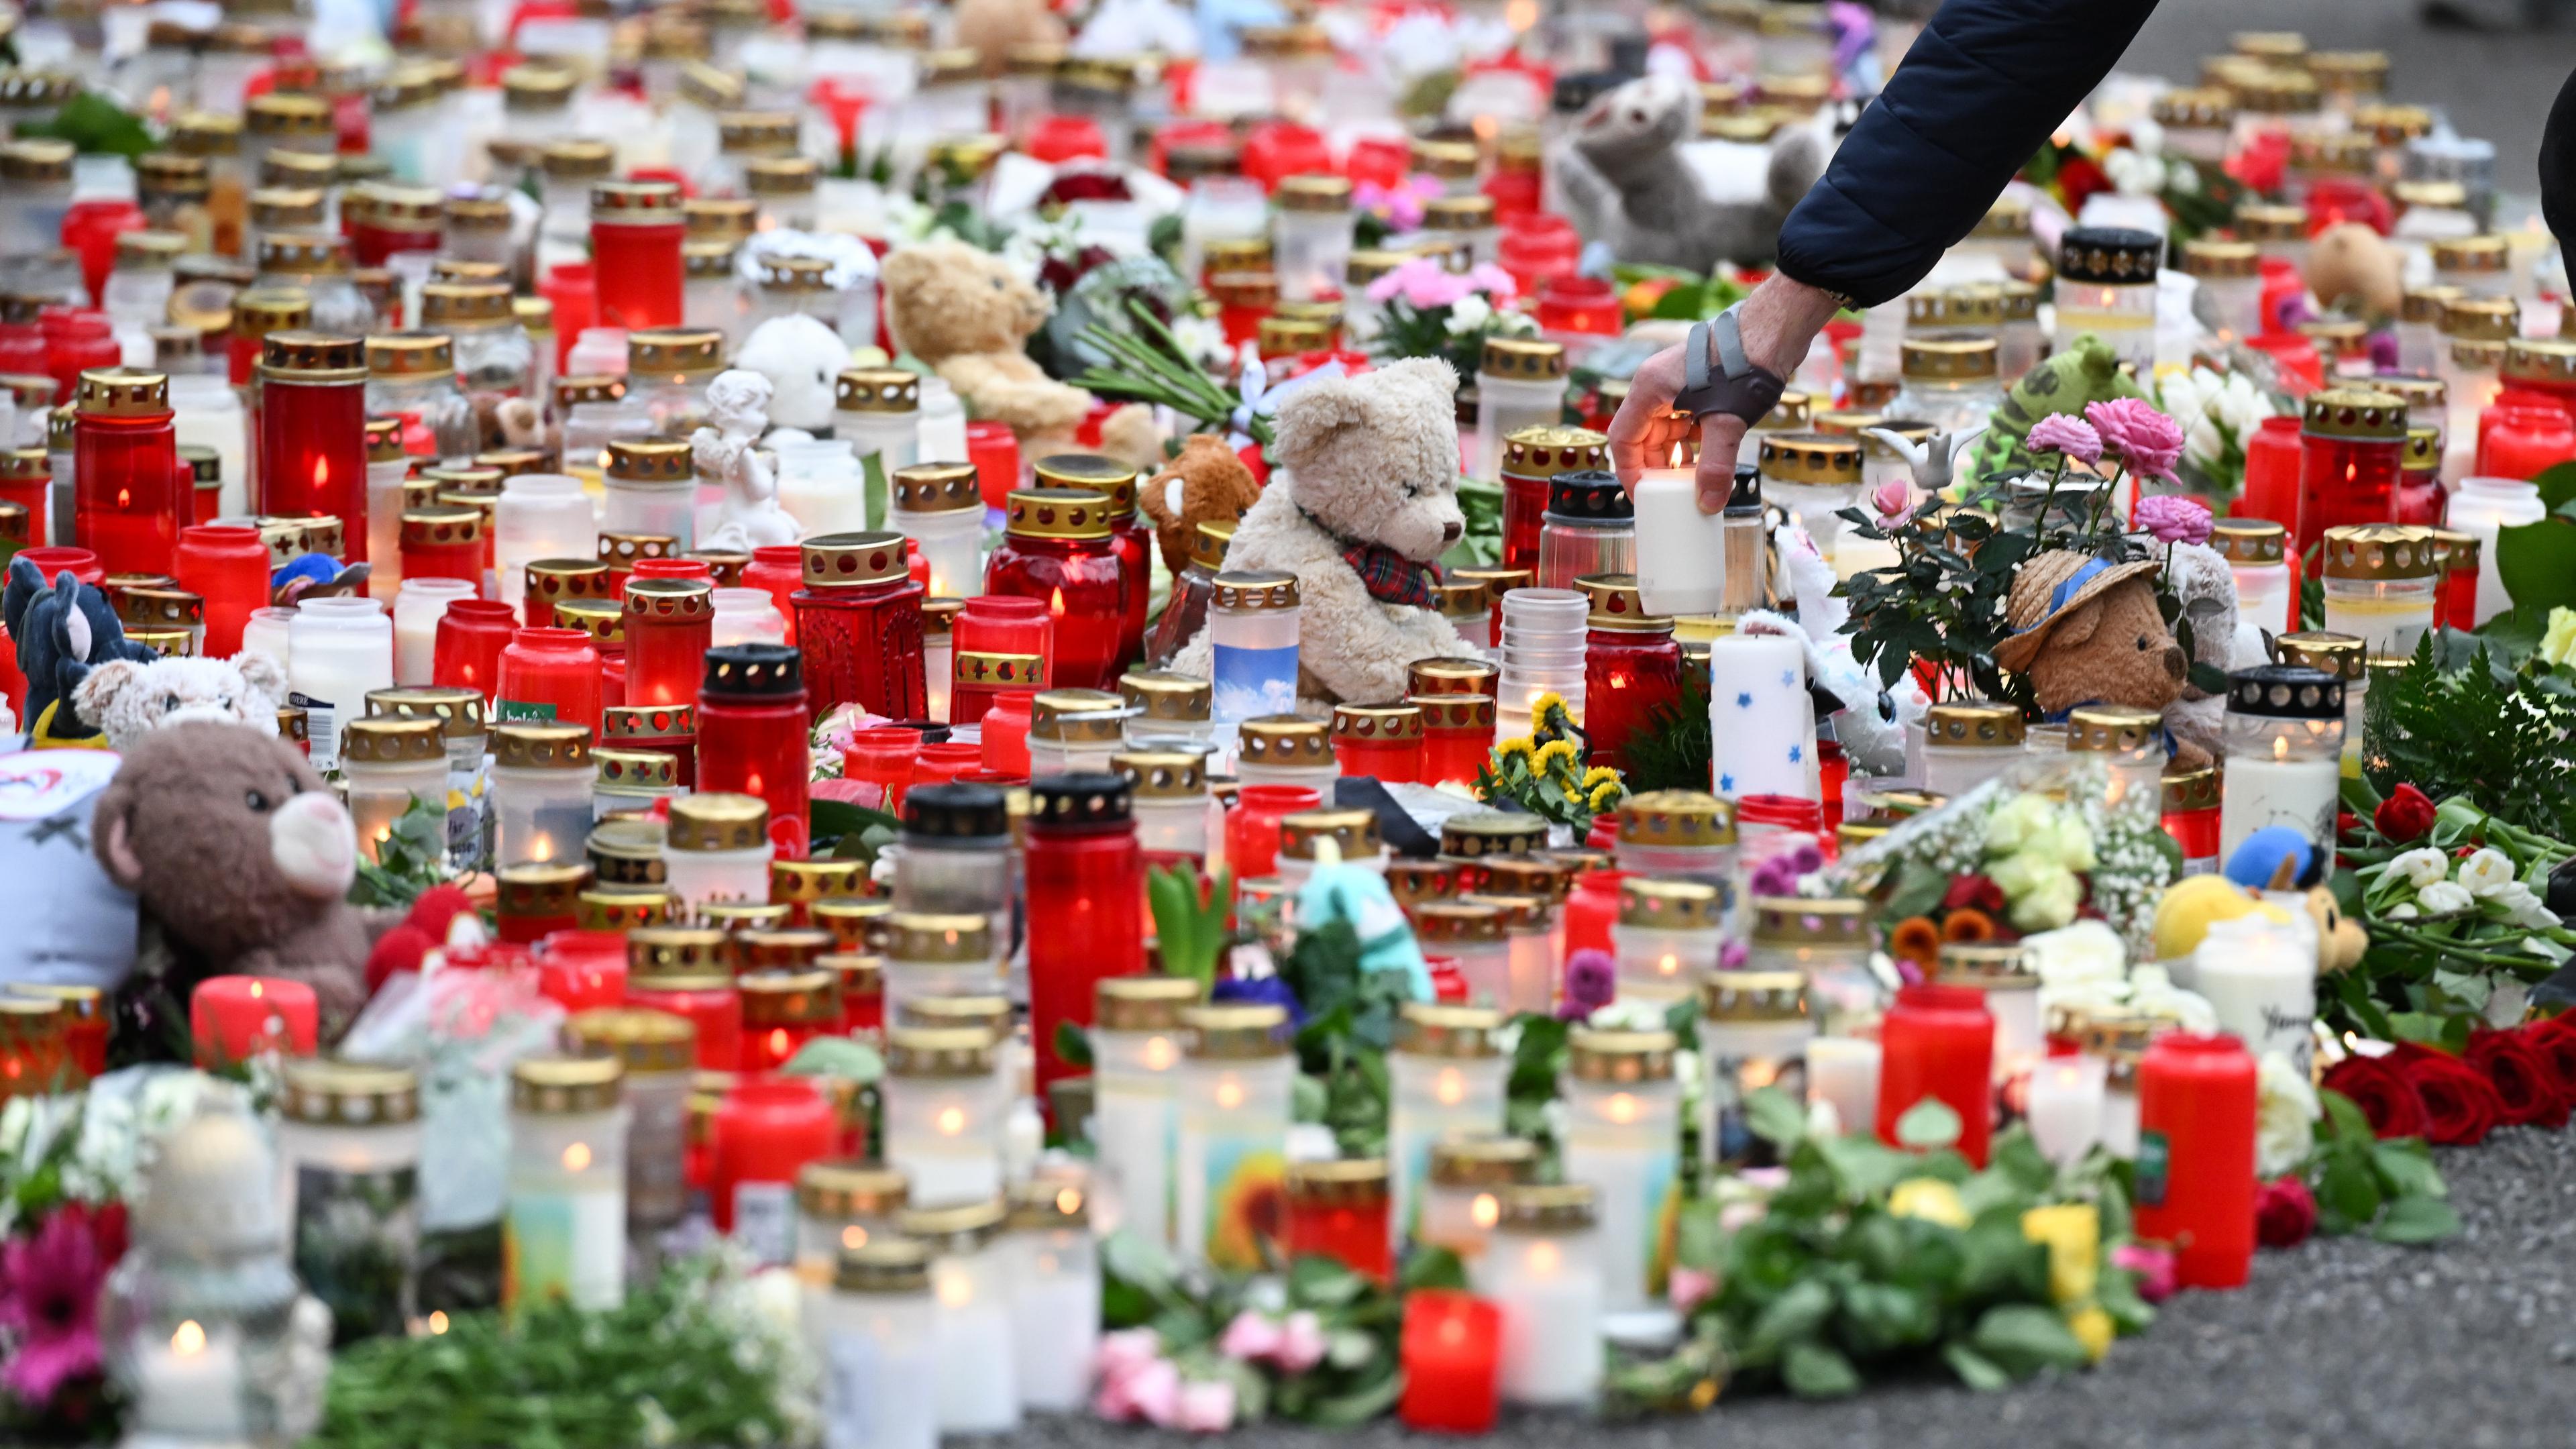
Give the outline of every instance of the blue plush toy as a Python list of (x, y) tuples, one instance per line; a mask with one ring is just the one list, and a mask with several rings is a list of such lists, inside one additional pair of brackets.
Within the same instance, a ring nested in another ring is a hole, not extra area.
[(2254, 831), (2227, 860), (2224, 873), (2229, 881), (2250, 891), (2302, 889), (2315, 885), (2320, 877), (2318, 851), (2301, 830), (2286, 826), (2273, 826)]
[(154, 650), (128, 641), (102, 590), (79, 582), (68, 570), (57, 575), (50, 589), (37, 566), (22, 556), (11, 559), (5, 591), (0, 591), (0, 613), (15, 644), (18, 667), (27, 681), (26, 728), (32, 747), (106, 747), (98, 729), (81, 721), (69, 704), (74, 691), (95, 666), (113, 661), (147, 662), (158, 657)]

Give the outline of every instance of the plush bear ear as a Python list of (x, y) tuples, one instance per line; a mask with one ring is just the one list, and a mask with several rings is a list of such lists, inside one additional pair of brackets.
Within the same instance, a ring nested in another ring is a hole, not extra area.
[(92, 669), (73, 692), (72, 701), (77, 717), (92, 728), (103, 728), (119, 696), (143, 680), (143, 667), (133, 662), (119, 660), (101, 664)]
[(250, 688), (266, 697), (272, 709), (285, 699), (287, 691), (287, 674), (284, 666), (263, 650), (244, 650), (233, 657), (231, 661)]
[(2048, 647), (2071, 649), (2082, 645), (2093, 637), (2102, 623), (2105, 605), (2104, 597), (2098, 595), (2068, 613), (2049, 636)]
[(1313, 382), (1299, 388), (1279, 407), (1274, 445), (1282, 461), (1292, 468), (1304, 468), (1346, 430), (1368, 426), (1374, 409), (1367, 378), (1340, 377)]
[(143, 865), (132, 846), (134, 827), (132, 816), (143, 788), (131, 778), (131, 772), (121, 771), (111, 778), (94, 807), (91, 829), (93, 853), (104, 871), (119, 887), (130, 892), (137, 889), (144, 874)]

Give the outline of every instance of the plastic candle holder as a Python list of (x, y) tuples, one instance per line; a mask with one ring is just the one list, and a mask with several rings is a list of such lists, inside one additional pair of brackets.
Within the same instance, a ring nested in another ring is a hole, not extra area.
[(1015, 1189), (1004, 1250), (1013, 1263), (1013, 1361), (1022, 1408), (1059, 1413), (1081, 1408), (1088, 1400), (1097, 1349), (1101, 1276), (1091, 1220), (1093, 1200), (1087, 1177), (1074, 1167), (1051, 1167)]
[(970, 1027), (895, 1027), (887, 1034), (887, 1071), (881, 1087), (885, 1121), (884, 1160), (905, 1172), (917, 1198), (926, 1202), (953, 1202), (989, 1196), (1002, 1190), (1002, 1121), (1006, 1105), (999, 1099), (994, 1069), (996, 1044), (988, 1031)]
[(2055, 344), (2059, 351), (2071, 349), (2077, 336), (2088, 331), (2109, 344), (2120, 359), (2147, 373), (2154, 367), (2156, 282), (2165, 242), (2159, 233), (2112, 227), (2074, 227), (2063, 234), (2057, 257), (2057, 274), (2069, 287), (2069, 294), (2059, 300)]
[(519, 1062), (511, 1072), (511, 1147), (504, 1228), (512, 1271), (504, 1292), (504, 1308), (514, 1313), (558, 1296), (591, 1310), (615, 1307), (622, 1301), (626, 1231), (625, 1162), (628, 1114), (623, 1099), (623, 1065), (615, 1056), (536, 1058)]
[(2234, 1036), (2167, 1032), (2148, 1047), (2138, 1073), (2139, 1177), (2135, 1198), (2137, 1231), (2152, 1239), (2176, 1243), (2176, 1279), (2184, 1287), (2233, 1288), (2246, 1282), (2254, 1243), (2255, 1157), (2257, 1070), (2255, 1060)]
[(1725, 894), (1719, 887), (1697, 880), (1631, 876), (1620, 885), (1618, 922), (1613, 932), (1620, 999), (1669, 1004), (1695, 998), (1702, 978), (1717, 970), (1725, 932)]
[(1569, 1038), (1570, 1050), (1561, 1088), (1569, 1106), (1562, 1150), (1566, 1177), (1594, 1186), (1604, 1251), (1604, 1310), (1615, 1313), (1647, 1311), (1662, 1303), (1670, 1265), (1657, 1221), (1686, 1186), (1679, 1154), (1680, 1088), (1673, 1075), (1674, 1038), (1670, 1032), (1624, 1032), (1577, 1028)]
[[(1124, 664), (1119, 652), (1124, 631), (1126, 583), (1112, 540), (1115, 522), (1111, 500), (1087, 489), (1014, 489), (1007, 508), (1005, 541), (986, 563), (985, 593), (1033, 599), (1043, 605), (1050, 628), (1045, 665), (1047, 680), (1057, 687), (1104, 689), (1112, 687)], [(961, 671), (970, 645), (959, 642)]]
[(2312, 841), (2331, 841), (2337, 809), (2345, 728), (2345, 682), (2321, 671), (2289, 665), (2268, 665), (2231, 674), (2227, 701), (2219, 857), (2223, 860), (2256, 831), (2275, 824), (2294, 827)]
[(1619, 804), (1615, 858), (1620, 870), (1655, 876), (1684, 878), (1731, 890), (1739, 856), (1736, 806), (1730, 802), (1698, 790), (1663, 790), (1631, 795)]
[(493, 729), (492, 811), (494, 820), (494, 860), (497, 865), (577, 860), (592, 824), (592, 786), (591, 733), (586, 727), (563, 723), (520, 721), (502, 723)]
[(983, 508), (973, 465), (959, 462), (931, 462), (898, 467), (891, 470), (887, 522), (917, 543), (928, 566), (927, 590), (933, 596), (965, 599), (983, 590), (983, 563), (981, 552)]
[(733, 950), (726, 933), (702, 928), (666, 926), (635, 929), (628, 934), (628, 1003), (671, 1013), (689, 1020), (695, 1029), (695, 1058), (699, 1068), (731, 1072), (740, 1058), (741, 1012), (733, 971)]
[(1472, 782), (1482, 766), (1488, 763), (1497, 732), (1496, 704), (1492, 694), (1416, 695), (1406, 699), (1421, 712), (1423, 723), (1423, 760), (1420, 774), (1424, 783)]
[(380, 862), (380, 852), (394, 825), (416, 800), (444, 808), (449, 768), (441, 721), (435, 719), (376, 716), (353, 720), (343, 727), (341, 755), (346, 799), (362, 856)]
[(1762, 1164), (1768, 1149), (1752, 1133), (1744, 1110), (1749, 1093), (1768, 1087), (1792, 1088), (1803, 1104), (1804, 1073), (1789, 1069), (1802, 1066), (1815, 1031), (1805, 1000), (1805, 977), (1792, 971), (1720, 971), (1703, 979), (1700, 992), (1699, 1057), (1702, 1074), (1699, 1130), (1702, 1162), (1711, 1173)]
[(896, 1220), (899, 1233), (926, 1242), (933, 1250), (931, 1282), (939, 1307), (934, 1338), (937, 1354), (933, 1375), (941, 1433), (1006, 1433), (1020, 1426), (1019, 1378), (1013, 1354), (1013, 1272), (1018, 1256), (1004, 1251), (1002, 1236), (1009, 1212), (1005, 1200), (997, 1194), (984, 1200), (907, 1208)]
[(1075, 772), (1105, 772), (1124, 742), (1125, 706), (1119, 696), (1102, 690), (1061, 688), (1038, 692), (1030, 701), (1031, 722), (1027, 737), (1030, 774), (1037, 776)]
[(686, 276), (681, 248), (687, 234), (679, 187), (669, 182), (604, 181), (593, 184), (590, 194), (590, 236), (598, 294), (599, 325), (635, 329), (681, 327)]
[(1900, 1145), (1898, 1127), (1905, 1114), (1926, 1100), (1939, 1100), (1958, 1114), (1962, 1126), (1955, 1146), (1974, 1165), (1983, 1166), (1992, 1132), (1992, 1070), (1997, 1026), (1980, 991), (1946, 984), (1902, 987), (1881, 1026), (1882, 1061), (1876, 1117), (1876, 1136), (1890, 1146)]
[(682, 793), (696, 788), (696, 709), (693, 704), (662, 707), (609, 706), (603, 709), (602, 739), (617, 749), (668, 755), (673, 762), (674, 784)]
[(1413, 1431), (1479, 1435), (1492, 1429), (1498, 1417), (1499, 1363), (1503, 1330), (1502, 1310), (1493, 1303), (1458, 1290), (1426, 1289), (1407, 1294), (1399, 1347), (1404, 1386), (1396, 1411), (1401, 1422)]
[(826, 1363), (862, 1365), (858, 1371), (828, 1375), (819, 1406), (826, 1435), (898, 1449), (929, 1449), (938, 1439), (939, 1303), (931, 1291), (929, 1248), (889, 1232), (861, 1247), (843, 1250), (830, 1265), (808, 1308), (807, 1333), (813, 1351)]
[(501, 655), (497, 693), (499, 718), (545, 720), (594, 729), (601, 723), (602, 696), (600, 655), (588, 634), (576, 628), (549, 628), (519, 629)]
[(1501, 1214), (1501, 1192), (1534, 1178), (1538, 1163), (1537, 1145), (1527, 1139), (1488, 1134), (1445, 1136), (1430, 1144), (1420, 1210), (1415, 1214), (1409, 1231), (1414, 1242), (1450, 1249), (1471, 1266), (1484, 1253)]
[(1390, 1243), (1389, 1165), (1384, 1158), (1363, 1158), (1292, 1163), (1286, 1177), (1285, 1254), (1290, 1257), (1318, 1256), (1334, 1260), (1352, 1271), (1383, 1283), (1391, 1278), (1394, 1253)]
[(367, 692), (393, 685), (393, 631), (382, 602), (368, 597), (305, 598), (290, 621), (287, 664), (293, 703), (307, 710), (316, 768), (329, 768), (337, 762), (337, 741), (341, 726), (363, 713)]
[(920, 718), (927, 706), (921, 605), (927, 591), (909, 576), (902, 535), (890, 531), (826, 535), (803, 543), (804, 587), (793, 596), (810, 716), (816, 718), (849, 703), (894, 720)]
[(2258, 1059), (2269, 1052), (2281, 1054), (2295, 1070), (2307, 1071), (2314, 1054), (2313, 1029), (2317, 1000), (2314, 942), (2309, 922), (2278, 923), (2251, 915), (2234, 920), (2214, 921), (2192, 960), (2193, 989), (2210, 1001), (2219, 1029), (2237, 1036)]
[(1212, 837), (1216, 814), (1208, 788), (1205, 754), (1184, 750), (1123, 750), (1110, 756), (1110, 769), (1128, 779), (1140, 847), (1149, 865), (1189, 865), (1194, 871), (1209, 858), (1212, 845), (1222, 845)]
[(491, 600), (461, 599), (450, 604), (437, 620), (433, 648), (433, 680), (437, 685), (471, 688), (490, 698), (499, 689), (501, 657), (519, 628), (516, 617), (507, 606)]
[[(258, 381), (260, 441), (257, 510), (262, 515), (284, 517), (330, 516), (347, 521), (367, 518), (366, 371), (362, 338), (307, 331), (283, 331), (267, 336)], [(366, 530), (361, 527), (349, 538), (353, 562), (368, 557)]]
[(461, 580), (479, 589), (483, 574), (483, 515), (478, 507), (443, 505), (404, 511), (401, 516), (399, 571), (403, 580), (437, 578)]
[(1937, 984), (1963, 986), (1980, 992), (1994, 1021), (1993, 1075), (1998, 1084), (2025, 1077), (2046, 1051), (2039, 1001), (2040, 980), (2019, 942), (1956, 942), (1943, 944), (1932, 977)]
[(311, 987), (297, 981), (253, 976), (218, 976), (201, 981), (191, 994), (190, 1027), (199, 1066), (230, 1065), (269, 1050), (292, 1056), (310, 1056), (318, 1046), (318, 999)]
[[(414, 1315), (419, 1226), (417, 1184), (422, 1135), (418, 1078), (410, 1068), (317, 1059), (292, 1061), (284, 1067), (276, 1136), (280, 1217), (285, 1220), (299, 1275), (353, 1334), (405, 1333)], [(379, 1271), (354, 1274), (335, 1270), (353, 1220), (364, 1227)]]
[(1633, 502), (1607, 471), (1586, 470), (1559, 473), (1550, 480), (1548, 503), (1541, 530), (1537, 583), (1543, 589), (1572, 589), (1577, 578), (1600, 574), (1633, 574), (1635, 565), (1635, 523)]
[(1327, 798), (1335, 789), (1340, 773), (1331, 749), (1328, 723), (1286, 713), (1257, 716), (1243, 721), (1237, 726), (1237, 776), (1244, 789), (1261, 784), (1311, 788)]
[[(229, 658), (242, 648), (242, 633), (253, 611), (268, 604), (270, 574), (267, 551), (255, 528), (194, 525), (180, 531), (172, 572), (181, 586), (205, 600), (205, 636), (203, 651), (208, 657)], [(5, 455), (0, 455), (0, 467), (5, 467)]]
[(736, 978), (743, 1019), (742, 1055), (737, 1069), (750, 1076), (782, 1068), (808, 1040), (836, 1031), (842, 1015), (837, 973), (815, 969), (794, 970), (751, 970)]
[(1395, 1245), (1420, 1240), (1434, 1143), (1449, 1137), (1491, 1135), (1503, 1127), (1503, 1095), (1508, 1066), (1496, 1042), (1504, 1017), (1488, 1008), (1442, 1006), (1416, 1002), (1405, 1005), (1399, 1018), (1394, 1048), (1388, 1059), (1391, 1087), (1386, 1163), (1393, 1209), (1386, 1214), (1384, 1239)]
[(615, 1058), (624, 1069), (624, 1096), (628, 1111), (626, 1207), (629, 1229), (665, 1229), (681, 1220), (686, 1206), (683, 1173), (685, 1110), (695, 1052), (695, 1028), (686, 1017), (650, 1008), (626, 1006), (577, 1011), (565, 1020), (566, 1047), (580, 1055)]
[(1528, 1407), (1575, 1407), (1590, 1404), (1597, 1394), (1602, 1370), (1601, 1334), (1607, 1275), (1598, 1255), (1601, 1245), (1619, 1241), (1610, 1230), (1596, 1229), (1595, 1205), (1600, 1193), (1592, 1183), (1576, 1182), (1511, 1186), (1498, 1193), (1499, 1218), (1487, 1250), (1472, 1266), (1470, 1281), (1478, 1297), (1496, 1305), (1502, 1322), (1498, 1377), (1502, 1400)]
[(626, 652), (625, 704), (630, 707), (668, 705), (690, 701), (695, 696), (712, 636), (713, 611), (712, 586), (702, 580), (631, 577), (626, 586), (623, 603)]
[(1150, 600), (1154, 540), (1151, 529), (1140, 519), (1136, 498), (1138, 475), (1133, 467), (1097, 454), (1058, 454), (1039, 459), (1032, 469), (1035, 488), (1081, 491), (1097, 494), (1106, 502), (1112, 525), (1111, 550), (1121, 576), (1120, 626), (1114, 655), (1118, 669), (1141, 657)]
[(1424, 903), (1413, 910), (1414, 927), (1426, 956), (1446, 960), (1463, 980), (1467, 1005), (1503, 1010), (1512, 1007), (1513, 984), (1510, 972), (1510, 949), (1504, 935), (1505, 913), (1493, 905), (1457, 900)]
[(1174, 1159), (1177, 1249), (1184, 1261), (1222, 1268), (1247, 1268), (1262, 1261), (1264, 1235), (1272, 1229), (1256, 1206), (1284, 1190), (1286, 1139), (1294, 1061), (1288, 1050), (1286, 1013), (1276, 1006), (1213, 1006), (1192, 1007), (1184, 1013), (1185, 1053)]
[[(70, 1004), (61, 999), (31, 994), (0, 995), (0, 1100), (22, 1096), (56, 1095), (78, 1084), (74, 1075), (76, 1065), (67, 1036), (72, 1016)], [(205, 1050), (206, 1034), (198, 1032), (200, 1062), (211, 1063), (219, 1060)]]
[(1053, 1081), (1071, 1071), (1056, 1054), (1054, 1040), (1059, 1022), (1087, 1025), (1096, 985), (1103, 978), (1130, 974), (1143, 967), (1143, 861), (1126, 780), (1111, 773), (1047, 776), (1033, 782), (1025, 845), (1028, 918), (1049, 923), (1029, 939), (1031, 1035), (1037, 1051), (1037, 1079), (1041, 1096)]
[(1321, 803), (1321, 794), (1309, 785), (1245, 784), (1238, 789), (1235, 801), (1227, 816), (1227, 861), (1240, 880), (1272, 874), (1280, 846), (1282, 822), (1290, 815), (1316, 809)]
[(524, 862), (498, 867), (495, 915), (498, 940), (515, 945), (533, 945), (551, 934), (574, 932), (578, 924), (576, 898), (588, 879), (588, 866), (577, 862)]
[(1388, 784), (1420, 782), (1423, 768), (1423, 711), (1409, 704), (1370, 706), (1343, 704), (1335, 706), (1331, 726), (1335, 757), (1343, 775), (1371, 777)]
[(2411, 656), (2417, 642), (2434, 624), (2439, 586), (2439, 562), (2430, 529), (2395, 523), (2329, 528), (2324, 535), (2322, 566), (2326, 630), (2363, 639), (2366, 654)]
[(832, 1156), (837, 1129), (831, 1105), (808, 1079), (781, 1076), (739, 1081), (727, 1092), (714, 1120), (709, 1192), (714, 1224), (763, 1265), (783, 1265), (793, 1262), (795, 1226), (794, 1187), (805, 1165)]
[[(1505, 434), (1497, 472), (1504, 492), (1501, 565), (1507, 569), (1536, 570), (1551, 479), (1564, 472), (1599, 472), (1607, 467), (1606, 437), (1600, 432), (1552, 425), (1533, 426)], [(1480, 410), (1480, 437), (1484, 418)]]
[(476, 585), (462, 578), (426, 576), (404, 580), (394, 595), (391, 606), (395, 640), (394, 678), (398, 685), (428, 686), (435, 681), (436, 639), (440, 622), (449, 606), (474, 596)]
[(1174, 671), (1131, 669), (1118, 680), (1117, 692), (1129, 713), (1124, 725), (1125, 742), (1136, 749), (1163, 749), (1210, 746), (1213, 741), (1213, 686), (1207, 679)]
[(900, 1170), (884, 1163), (829, 1159), (809, 1162), (799, 1171), (795, 1192), (797, 1212), (794, 1265), (799, 1277), (817, 1287), (828, 1285), (843, 1255), (897, 1239), (896, 1222), (911, 1200), (907, 1179)]
[(1183, 1011), (1200, 1003), (1204, 989), (1192, 978), (1145, 975), (1107, 978), (1096, 984), (1093, 1030), (1094, 1092), (1092, 1123), (1099, 1218), (1104, 1231), (1126, 1229), (1153, 1243), (1171, 1245), (1172, 1141), (1177, 1128)]
[(138, 369), (107, 367), (82, 371), (77, 378), (73, 463), (75, 509), (72, 542), (95, 553), (107, 572), (166, 573), (172, 563), (180, 529), (193, 521), (192, 487), (182, 485), (166, 374)]
[(2407, 419), (2405, 403), (2394, 395), (2363, 389), (2337, 388), (2311, 393), (2304, 405), (2301, 452), (2301, 489), (2295, 548), (2303, 556), (2320, 542), (2329, 529), (2348, 525), (2393, 522)]
[(2219, 869), (2219, 845), (2221, 837), (2221, 780), (2214, 766), (2191, 771), (2168, 770), (2161, 778), (2162, 805), (2161, 825), (2182, 850), (2184, 875), (2213, 873)]
[(712, 904), (768, 901), (768, 870), (775, 851), (770, 829), (769, 803), (747, 793), (701, 792), (672, 801), (663, 852), (667, 882), (676, 899), (694, 915)]

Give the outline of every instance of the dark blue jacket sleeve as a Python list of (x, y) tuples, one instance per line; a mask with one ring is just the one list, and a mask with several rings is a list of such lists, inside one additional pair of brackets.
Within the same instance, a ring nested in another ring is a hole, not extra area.
[(1946, 0), (1840, 148), (1825, 175), (1791, 214), (1780, 235), (1779, 269), (1792, 278), (1869, 307), (1899, 296), (1928, 273), (1946, 249), (1971, 231), (2016, 172), (2110, 70), (2154, 8), (2155, 0)]

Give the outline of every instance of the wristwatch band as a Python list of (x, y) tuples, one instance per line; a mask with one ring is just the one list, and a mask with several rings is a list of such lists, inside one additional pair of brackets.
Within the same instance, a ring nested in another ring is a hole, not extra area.
[[(1717, 413), (1736, 417), (1751, 425), (1769, 415), (1786, 387), (1785, 379), (1751, 362), (1743, 348), (1736, 308), (1731, 307), (1716, 318), (1694, 324), (1685, 343), (1685, 386), (1674, 396), (1673, 409), (1699, 417)], [(1710, 356), (1713, 341), (1719, 370), (1712, 376)]]

